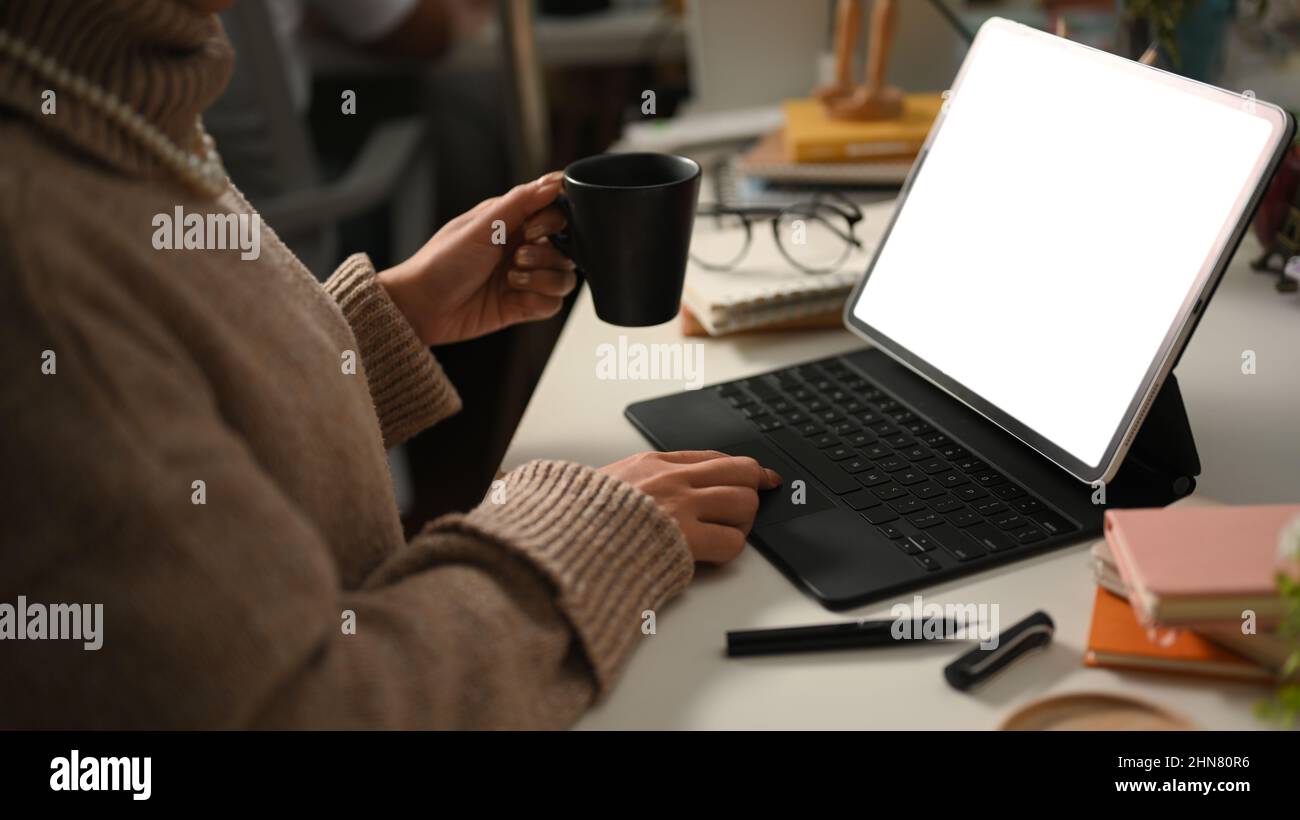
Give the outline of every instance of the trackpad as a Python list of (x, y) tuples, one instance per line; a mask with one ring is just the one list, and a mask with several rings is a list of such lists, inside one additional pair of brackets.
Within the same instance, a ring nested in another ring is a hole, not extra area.
[(751, 439), (717, 449), (730, 455), (753, 457), (763, 466), (776, 470), (782, 477), (785, 483), (776, 489), (760, 493), (760, 506), (754, 527), (778, 523), (833, 508), (832, 502), (805, 481), (802, 488), (797, 489), (791, 485), (792, 478), (806, 472), (799, 469), (775, 449), (761, 440)]

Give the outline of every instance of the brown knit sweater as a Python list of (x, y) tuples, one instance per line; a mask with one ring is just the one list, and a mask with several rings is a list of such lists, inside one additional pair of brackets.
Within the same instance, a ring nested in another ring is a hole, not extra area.
[[(0, 561), (0, 604), (103, 604), (102, 649), (88, 652), (78, 640), (0, 640), (0, 727), (564, 727), (616, 678), (640, 635), (641, 615), (686, 585), (694, 568), (679, 529), (647, 495), (585, 466), (544, 460), (510, 472), (502, 501), (433, 522), (409, 544), (403, 542), (383, 450), (461, 408), (457, 394), (386, 295), (365, 256), (352, 256), (322, 287), (265, 227), (260, 258), (241, 261), (239, 250), (154, 250), (152, 218), (163, 212), (248, 212), (233, 188), (211, 201), (184, 188), (124, 132), (60, 88), (55, 115), (40, 113), (45, 82), (4, 58), (0, 64)], [(176, 140), (188, 144), (196, 117), (224, 88), (232, 55), (215, 19), (194, 13), (180, 0), (0, 0), (0, 27), (104, 85)], [(343, 365), (350, 350), (359, 355), (355, 374)]]

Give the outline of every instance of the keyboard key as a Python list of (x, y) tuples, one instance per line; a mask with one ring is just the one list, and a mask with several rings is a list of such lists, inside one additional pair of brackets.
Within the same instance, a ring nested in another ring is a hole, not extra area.
[(873, 469), (856, 475), (857, 481), (865, 487), (873, 487), (891, 481), (889, 475), (878, 469)]
[(1025, 495), (1024, 490), (1017, 486), (1012, 484), (1008, 484), (997, 487), (992, 490), (993, 495), (1004, 500), (1011, 500)]
[(865, 510), (879, 505), (882, 503), (876, 496), (864, 489), (860, 489), (849, 493), (843, 496), (843, 500), (848, 503), (851, 508), (855, 510)]
[(817, 419), (822, 423), (828, 425), (834, 425), (844, 420), (838, 411), (832, 409), (830, 410), (824, 410), (817, 413)]
[(892, 473), (909, 467), (908, 463), (902, 459), (895, 456), (888, 456), (877, 460), (876, 465), (881, 469)]
[[(943, 486), (950, 489), (964, 485), (968, 483), (967, 479), (959, 473), (953, 472), (938, 474), (935, 479)], [(982, 497), (984, 491), (979, 490), (979, 495), (974, 497)]]
[(777, 419), (768, 417), (764, 421), (756, 421), (758, 429), (763, 432), (770, 432), (784, 427), (783, 423)]
[(896, 546), (906, 554), (915, 556), (923, 554), (924, 550), (912, 542), (910, 538), (905, 538), (896, 542)]
[(770, 400), (766, 403), (771, 411), (777, 413), (782, 413), (791, 412), (796, 409), (789, 401), (784, 398)]
[(922, 442), (934, 448), (939, 448), (950, 444), (951, 440), (942, 433), (936, 431), (924, 434), (919, 434)]
[(898, 433), (885, 438), (886, 443), (897, 450), (905, 450), (915, 445), (915, 440), (906, 434)]
[(762, 400), (777, 398), (780, 394), (775, 387), (759, 378), (744, 380), (743, 384), (747, 390)]
[(887, 412), (900, 407), (897, 401), (887, 398), (882, 398), (877, 402), (877, 406), (883, 411)]
[(905, 429), (914, 436), (922, 436), (933, 432), (934, 428), (923, 421), (918, 419), (903, 425)]
[(937, 459), (930, 459), (932, 460), (922, 462), (917, 466), (924, 472), (933, 475), (950, 470), (949, 465), (944, 462)]
[(1036, 499), (1029, 497), (1014, 500), (1011, 505), (1013, 509), (1023, 514), (1027, 514), (1037, 512), (1044, 509), (1044, 505)]
[(1007, 509), (1006, 505), (996, 499), (990, 498), (985, 499), (972, 502), (972, 506), (976, 511), (985, 516), (989, 516), (1006, 511)]
[(918, 470), (908, 468), (894, 474), (893, 477), (895, 481), (906, 486), (911, 485), (918, 484), (927, 480), (926, 475)]
[(731, 406), (738, 409), (749, 407), (755, 404), (755, 399), (746, 394), (740, 393), (727, 399)]
[(962, 510), (961, 512), (948, 516), (948, 521), (953, 525), (960, 528), (968, 527), (983, 522), (983, 517), (970, 510)]
[(970, 456), (970, 453), (963, 447), (955, 443), (949, 442), (942, 446), (936, 448), (936, 451), (945, 458), (954, 461), (964, 459)]
[(974, 543), (960, 531), (948, 524), (942, 523), (927, 530), (926, 535), (936, 544), (959, 561), (968, 561), (986, 555), (986, 551)]
[(890, 502), (890, 506), (898, 513), (905, 516), (921, 512), (926, 510), (926, 506), (921, 500), (910, 496)]
[(789, 395), (793, 398), (801, 402), (806, 402), (814, 397), (814, 393), (806, 388), (802, 387), (798, 387), (789, 391)]
[(786, 424), (797, 427), (806, 424), (811, 422), (805, 413), (799, 412), (790, 412), (782, 415), (782, 418)]
[(972, 457), (955, 460), (954, 465), (963, 472), (968, 474), (985, 470), (989, 466), (984, 462)]
[(918, 497), (924, 499), (936, 498), (947, 494), (944, 490), (932, 481), (927, 481), (910, 487), (911, 492)]
[(896, 539), (903, 538), (904, 534), (901, 530), (894, 526), (889, 524), (886, 524), (878, 527), (878, 531), (887, 538), (892, 539)]
[(970, 502), (987, 497), (988, 493), (982, 489), (973, 485), (968, 485), (957, 488), (951, 491), (954, 496), (964, 501)]
[(873, 433), (869, 431), (860, 431), (846, 437), (845, 438), (846, 443), (855, 448), (861, 448), (874, 444), (877, 440), (877, 436)]
[(866, 408), (860, 401), (854, 400), (851, 400), (840, 403), (839, 407), (847, 414), (853, 414), (861, 411)]
[(928, 571), (936, 571), (941, 568), (940, 564), (933, 558), (929, 555), (924, 553), (919, 555), (913, 556), (913, 559), (921, 566)]
[(814, 423), (806, 423), (795, 427), (795, 428), (800, 435), (807, 437), (813, 437), (818, 436), (824, 433), (824, 428)]
[(938, 513), (945, 514), (951, 513), (964, 508), (964, 504), (960, 501), (954, 498), (948, 496), (940, 499), (932, 499), (929, 504), (930, 508)]
[[(860, 486), (850, 475), (839, 469), (836, 463), (827, 458), (820, 450), (810, 444), (807, 440), (787, 429), (776, 430), (769, 438), (819, 481), (836, 494), (843, 494), (857, 490)], [(791, 479), (792, 475), (784, 478)]]
[(855, 413), (854, 416), (861, 424), (870, 426), (881, 421), (880, 415), (870, 410)]
[(883, 505), (874, 509), (865, 511), (860, 514), (870, 523), (878, 525), (898, 520), (900, 516), (890, 508)]
[(994, 471), (990, 470), (986, 470), (974, 474), (973, 476), (977, 484), (986, 487), (992, 487), (1006, 483), (1005, 477)]
[(844, 421), (835, 424), (832, 429), (836, 434), (844, 436), (859, 432), (862, 429), (856, 424), (849, 421)]
[(861, 458), (856, 457), (849, 460), (840, 462), (839, 467), (849, 474), (854, 474), (864, 472), (873, 466), (869, 462)]
[(1007, 531), (1015, 530), (1028, 525), (1030, 522), (1026, 519), (1012, 512), (1008, 511), (1007, 513), (993, 518), (992, 523), (1000, 529)]
[(873, 491), (875, 495), (884, 501), (890, 501), (903, 496), (907, 496), (907, 491), (899, 485), (891, 483), (886, 485), (875, 488)]
[(921, 462), (930, 460), (933, 453), (928, 448), (918, 445), (913, 446), (901, 449), (902, 455), (910, 461), (915, 462)]
[(882, 421), (869, 426), (878, 436), (886, 437), (897, 434), (898, 430), (889, 421)]
[(1035, 527), (1031, 526), (1016, 531), (1012, 534), (1020, 544), (1029, 544), (1042, 540), (1046, 537), (1042, 531)]
[(1017, 545), (1016, 541), (1009, 535), (997, 529), (988, 523), (984, 522), (968, 528), (964, 531), (990, 552), (1002, 552)]
[(866, 447), (859, 448), (861, 452), (869, 458), (878, 460), (892, 455), (892, 451), (888, 448), (880, 444), (873, 444)]
[(1050, 512), (1045, 511), (1036, 513), (1031, 515), (1031, 519), (1045, 530), (1050, 537), (1075, 531), (1077, 528), (1060, 516)]
[(944, 519), (935, 513), (929, 511), (912, 516), (907, 519), (912, 525), (920, 529), (924, 529), (936, 526), (944, 523)]
[(910, 542), (917, 548), (918, 552), (927, 552), (934, 549), (938, 546), (938, 542), (925, 533), (909, 536), (905, 539)]
[(841, 440), (834, 436), (827, 433), (823, 433), (812, 438), (811, 444), (819, 449), (825, 450), (831, 448), (837, 447), (842, 445)]
[(858, 453), (853, 449), (841, 445), (824, 449), (825, 454), (831, 459), (835, 461), (844, 461), (844, 460), (858, 457)]

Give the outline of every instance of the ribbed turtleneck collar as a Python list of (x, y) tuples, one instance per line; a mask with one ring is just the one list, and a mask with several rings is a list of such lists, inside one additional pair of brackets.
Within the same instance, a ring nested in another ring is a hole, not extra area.
[[(181, 146), (193, 150), (197, 117), (223, 92), (232, 70), (233, 52), (216, 15), (197, 12), (187, 0), (0, 0), (0, 27), (70, 70), (82, 75), (112, 93)], [(147, 176), (163, 174), (162, 165), (146, 148), (108, 118), (75, 97), (68, 89), (59, 89), (7, 56), (0, 55), (0, 108), (24, 118), (84, 152), (128, 173)], [(42, 93), (51, 88), (56, 92), (57, 113), (41, 113)]]

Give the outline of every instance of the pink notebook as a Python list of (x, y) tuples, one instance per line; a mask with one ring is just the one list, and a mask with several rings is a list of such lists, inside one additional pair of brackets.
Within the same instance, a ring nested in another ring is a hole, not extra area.
[(1180, 625), (1242, 623), (1245, 610), (1252, 610), (1260, 627), (1275, 623), (1282, 613), (1283, 604), (1277, 593), (1276, 578), (1279, 568), (1279, 534), (1286, 525), (1300, 515), (1300, 505), (1184, 507), (1106, 511), (1105, 535), (1140, 620), (1147, 624)]

